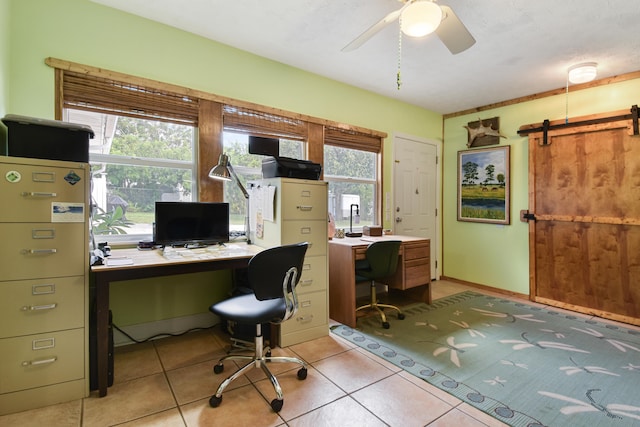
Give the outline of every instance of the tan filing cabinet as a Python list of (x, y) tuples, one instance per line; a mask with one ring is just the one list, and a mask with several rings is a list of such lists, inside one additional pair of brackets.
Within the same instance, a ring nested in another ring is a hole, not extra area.
[(0, 272), (0, 415), (86, 397), (89, 391), (88, 326), (88, 218), (89, 164), (81, 163), (0, 156), (0, 199), (4, 203), (0, 213), (0, 258), (2, 265)]
[[(327, 182), (320, 181), (286, 178), (271, 178), (251, 183), (250, 188), (253, 196), (258, 191), (259, 197), (252, 196), (252, 201), (264, 203), (269, 194), (269, 187), (276, 189), (273, 204), (273, 221), (269, 220), (270, 215), (261, 208), (253, 206), (252, 210), (260, 219), (252, 231), (253, 243), (266, 248), (305, 241), (309, 243), (305, 258), (302, 275), (297, 290), (299, 301), (299, 310), (293, 318), (280, 325), (278, 344), (283, 347), (328, 335), (328, 266), (327, 245), (328, 237)], [(271, 199), (267, 199), (266, 203), (271, 204)]]

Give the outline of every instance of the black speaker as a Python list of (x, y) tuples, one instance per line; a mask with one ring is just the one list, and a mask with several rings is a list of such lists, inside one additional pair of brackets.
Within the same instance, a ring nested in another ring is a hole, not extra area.
[(249, 136), (248, 141), (248, 150), (250, 154), (257, 154), (271, 156), (275, 157), (279, 157), (279, 139), (275, 138), (270, 138), (254, 136)]

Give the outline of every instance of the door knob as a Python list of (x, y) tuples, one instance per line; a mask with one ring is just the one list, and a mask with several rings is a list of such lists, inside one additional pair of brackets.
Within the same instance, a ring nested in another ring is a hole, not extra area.
[(402, 218), (400, 217), (396, 217), (395, 220), (396, 223), (398, 223), (402, 222)]

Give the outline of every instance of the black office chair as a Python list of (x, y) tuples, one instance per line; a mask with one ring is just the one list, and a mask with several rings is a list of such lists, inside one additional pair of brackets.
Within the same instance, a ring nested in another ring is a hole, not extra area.
[(222, 393), (229, 384), (252, 368), (260, 367), (270, 380), (276, 392), (276, 398), (271, 401), (271, 406), (274, 412), (279, 412), (283, 405), (283, 397), (281, 387), (275, 377), (269, 370), (265, 362), (289, 362), (301, 365), (297, 373), (298, 379), (303, 380), (307, 377), (307, 367), (305, 361), (292, 357), (271, 357), (270, 349), (264, 347), (261, 324), (270, 322), (277, 324), (285, 321), (294, 315), (298, 307), (298, 302), (295, 289), (300, 278), (304, 259), (308, 244), (306, 242), (267, 249), (255, 255), (249, 262), (247, 273), (248, 285), (255, 293), (236, 296), (212, 305), (210, 311), (223, 318), (241, 323), (256, 325), (255, 344), (255, 352), (253, 356), (243, 355), (229, 355), (222, 357), (214, 367), (214, 372), (219, 375), (224, 369), (224, 361), (234, 359), (247, 360), (248, 363), (224, 380), (209, 401), (211, 407), (218, 407), (222, 400)]
[(364, 260), (357, 260), (355, 265), (356, 283), (364, 281), (370, 281), (371, 285), (370, 298), (370, 303), (357, 308), (356, 311), (367, 309), (376, 309), (382, 320), (382, 325), (386, 330), (390, 327), (383, 309), (388, 308), (396, 310), (398, 313), (397, 318), (400, 320), (405, 319), (404, 315), (398, 307), (387, 304), (379, 304), (377, 300), (376, 289), (376, 279), (383, 279), (394, 274), (397, 268), (399, 252), (401, 242), (393, 240), (373, 242), (367, 247)]

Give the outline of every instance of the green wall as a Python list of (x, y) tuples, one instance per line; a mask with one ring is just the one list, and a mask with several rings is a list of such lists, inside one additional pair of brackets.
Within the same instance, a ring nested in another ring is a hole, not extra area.
[(9, 0), (0, 0), (0, 117), (4, 116), (7, 110), (9, 77), (8, 75), (9, 65), (8, 53), (9, 54), (10, 17)]
[[(541, 122), (546, 119), (553, 120), (566, 119), (566, 95), (559, 95), (504, 107), (448, 119), (444, 122), (443, 233), (443, 275), (470, 282), (482, 284), (528, 295), (529, 291), (528, 224), (519, 221), (519, 211), (528, 209), (528, 138), (519, 136), (516, 131), (523, 125)], [(509, 144), (511, 148), (511, 225), (496, 225), (457, 221), (457, 161), (458, 151), (467, 149), (467, 131), (463, 126), (479, 118), (486, 119), (496, 116), (500, 117), (500, 132), (508, 138), (500, 140), (500, 144)], [(613, 111), (628, 110), (634, 105), (640, 103), (640, 79), (572, 92), (570, 87), (568, 102), (569, 118)], [(564, 76), (559, 75), (559, 88), (564, 84)]]
[[(52, 57), (162, 81), (290, 111), (373, 129), (391, 134), (395, 131), (424, 138), (440, 139), (442, 134), (442, 115), (399, 102), (210, 41), (200, 37), (84, 0), (9, 0), (9, 16), (2, 19), (11, 21), (8, 58), (0, 57), (0, 72), (7, 72), (11, 90), (3, 94), (0, 110), (4, 104), (7, 113), (46, 118), (54, 118), (54, 71), (44, 63), (45, 58)], [(118, 325), (128, 325), (156, 319), (163, 319), (207, 311), (201, 301), (212, 301), (217, 297), (211, 286), (211, 277), (195, 276), (177, 276), (149, 281), (123, 282), (112, 287), (111, 304)], [(385, 171), (384, 191), (391, 190), (391, 155), (383, 166)], [(186, 283), (191, 286), (198, 281), (203, 289), (195, 300), (184, 287)], [(386, 152), (392, 153), (389, 137), (384, 146)], [(215, 279), (219, 284), (225, 281), (225, 277)]]

